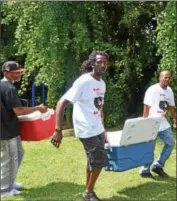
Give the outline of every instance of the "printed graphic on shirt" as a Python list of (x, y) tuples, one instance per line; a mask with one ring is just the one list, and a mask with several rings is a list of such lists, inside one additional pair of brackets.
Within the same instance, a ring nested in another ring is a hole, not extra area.
[(163, 110), (165, 113), (167, 111), (169, 104), (167, 101), (160, 101), (159, 104), (159, 108)]
[(94, 99), (94, 103), (95, 107), (99, 110), (102, 108), (103, 104), (103, 98), (101, 97), (97, 97), (95, 98)]

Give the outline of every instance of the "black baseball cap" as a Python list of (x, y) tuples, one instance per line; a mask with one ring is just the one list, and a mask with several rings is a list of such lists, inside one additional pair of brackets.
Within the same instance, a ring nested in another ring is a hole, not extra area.
[(21, 68), (17, 62), (13, 61), (9, 61), (5, 62), (2, 66), (2, 72), (6, 71), (7, 72), (20, 72), (24, 71), (24, 68)]

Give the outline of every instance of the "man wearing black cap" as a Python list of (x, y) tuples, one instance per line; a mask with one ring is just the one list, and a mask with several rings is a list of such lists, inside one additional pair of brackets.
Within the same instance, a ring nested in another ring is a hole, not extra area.
[(2, 65), (2, 70), (4, 77), (0, 82), (1, 98), (1, 197), (10, 196), (20, 194), (20, 190), (24, 187), (18, 183), (14, 183), (18, 170), (24, 154), (24, 152), (19, 134), (20, 134), (17, 115), (26, 115), (31, 113), (35, 111), (39, 111), (43, 113), (47, 111), (47, 109), (45, 106), (41, 105), (34, 107), (23, 107), (18, 96), (17, 90), (13, 84), (16, 81), (20, 81), (21, 77), (21, 74), (24, 69), (19, 67), (19, 64), (13, 61), (7, 61)]

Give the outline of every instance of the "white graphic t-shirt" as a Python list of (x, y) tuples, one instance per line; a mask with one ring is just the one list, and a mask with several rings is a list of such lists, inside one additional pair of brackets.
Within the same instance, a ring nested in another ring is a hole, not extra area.
[(82, 138), (86, 138), (98, 135), (104, 132), (104, 127), (102, 123), (101, 114), (101, 110), (103, 106), (104, 100), (105, 88), (105, 84), (103, 80), (98, 81), (92, 77), (89, 73), (88, 73), (81, 76), (74, 82), (72, 87), (68, 90), (64, 96), (64, 98), (73, 103), (73, 121), (75, 133), (76, 137)]
[(166, 112), (167, 114), (168, 106), (174, 106), (175, 104), (174, 99), (174, 95), (172, 90), (169, 86), (165, 89), (164, 89), (157, 83), (148, 88), (148, 89), (145, 94), (144, 103), (145, 104), (150, 106), (149, 117), (161, 117), (161, 122), (160, 126), (159, 131), (161, 131), (165, 130), (170, 127), (170, 125), (165, 116)]

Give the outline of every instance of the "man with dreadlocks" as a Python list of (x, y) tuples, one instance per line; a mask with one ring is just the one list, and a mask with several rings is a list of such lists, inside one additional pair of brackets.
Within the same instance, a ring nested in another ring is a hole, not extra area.
[(82, 143), (87, 155), (86, 182), (86, 187), (84, 192), (83, 197), (85, 201), (98, 201), (100, 200), (96, 195), (94, 191), (94, 187), (99, 175), (101, 171), (104, 166), (108, 165), (108, 159), (106, 154), (104, 150), (105, 134), (105, 130), (103, 124), (103, 118), (102, 112), (104, 99), (105, 89), (105, 83), (102, 79), (102, 75), (106, 72), (108, 65), (108, 61), (109, 57), (108, 54), (102, 51), (93, 51), (90, 55), (88, 60), (82, 64), (81, 70), (83, 74), (75, 81), (73, 85), (59, 101), (58, 101), (56, 109), (56, 128), (51, 141), (54, 146), (58, 148), (60, 145), (63, 137), (62, 132), (62, 123), (65, 106), (70, 103), (72, 103), (74, 107), (73, 110), (73, 121), (75, 133), (76, 137), (78, 137)]

